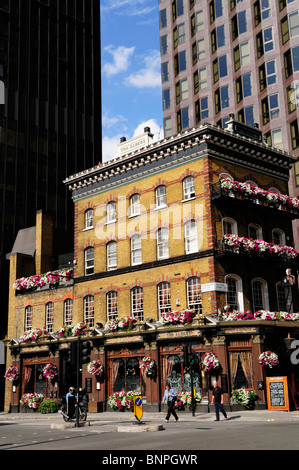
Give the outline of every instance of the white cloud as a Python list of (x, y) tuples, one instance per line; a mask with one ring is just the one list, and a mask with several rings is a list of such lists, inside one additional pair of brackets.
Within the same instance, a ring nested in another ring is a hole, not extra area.
[(151, 51), (148, 56), (145, 57), (144, 60), (145, 67), (136, 72), (131, 74), (126, 78), (125, 83), (126, 85), (135, 87), (140, 88), (152, 88), (161, 86), (161, 75), (160, 64), (161, 64), (159, 51)]
[(116, 75), (120, 72), (125, 72), (128, 68), (130, 63), (130, 59), (133, 54), (135, 50), (134, 46), (129, 48), (125, 46), (121, 46), (115, 47), (111, 45), (104, 48), (104, 51), (111, 54), (114, 62), (110, 62), (105, 63), (102, 69), (104, 74), (110, 77), (111, 76)]

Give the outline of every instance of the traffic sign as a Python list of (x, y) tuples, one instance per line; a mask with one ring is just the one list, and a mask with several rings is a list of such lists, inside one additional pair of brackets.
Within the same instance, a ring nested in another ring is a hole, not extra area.
[(143, 413), (143, 407), (142, 400), (142, 396), (134, 396), (134, 414), (137, 420), (140, 421), (142, 417)]

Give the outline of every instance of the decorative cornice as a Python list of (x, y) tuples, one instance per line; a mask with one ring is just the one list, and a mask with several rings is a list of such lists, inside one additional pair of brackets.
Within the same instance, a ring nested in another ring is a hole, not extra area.
[[(222, 150), (223, 156), (237, 163), (238, 161), (236, 154), (243, 155), (243, 162), (245, 156), (255, 160), (255, 165), (251, 161), (251, 165), (258, 167), (256, 168), (266, 167), (270, 164), (275, 166), (278, 174), (281, 174), (281, 170), (286, 170), (297, 159), (289, 153), (270, 147), (263, 142), (258, 142), (254, 140), (210, 124), (206, 124), (158, 142), (153, 143), (146, 147), (132, 152), (124, 156), (113, 159), (101, 164), (68, 177), (64, 182), (71, 192), (82, 188), (94, 185), (96, 183), (108, 181), (114, 177), (125, 174), (176, 154), (189, 151), (185, 158), (191, 157), (190, 150), (202, 144), (215, 144), (220, 148), (234, 151), (231, 156), (224, 155)], [(215, 156), (218, 154), (214, 149)]]

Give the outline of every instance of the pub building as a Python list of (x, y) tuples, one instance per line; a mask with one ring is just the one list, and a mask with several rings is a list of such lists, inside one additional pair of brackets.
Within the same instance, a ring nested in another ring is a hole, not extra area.
[[(122, 138), (119, 157), (69, 177), (64, 182), (69, 189), (75, 208), (74, 233), (74, 252), (69, 263), (53, 265), (53, 241), (50, 218), (43, 212), (37, 212), (34, 230), (20, 232), (10, 256), (9, 324), (7, 338), (7, 367), (15, 366), (19, 375), (6, 383), (5, 406), (7, 411), (20, 411), (20, 399), (27, 393), (41, 393), (47, 398), (58, 399), (65, 395), (70, 386), (77, 386), (76, 367), (70, 358), (73, 342), (87, 340), (91, 346), (89, 363), (80, 364), (79, 386), (87, 390), (90, 411), (99, 412), (111, 409), (110, 397), (117, 392), (142, 394), (145, 410), (163, 410), (161, 403), (166, 381), (179, 392), (195, 390), (198, 398), (196, 412), (210, 410), (211, 386), (215, 378), (223, 388), (225, 405), (229, 410), (239, 406), (231, 395), (235, 389), (250, 388), (257, 392), (256, 408), (267, 408), (267, 376), (286, 376), (294, 407), (299, 391), (298, 366), (291, 358), (290, 341), (299, 338), (297, 273), (299, 257), (293, 247), (292, 221), (299, 217), (299, 201), (288, 196), (289, 171), (295, 160), (293, 156), (266, 144), (259, 129), (241, 124), (231, 117), (226, 130), (207, 124), (155, 143), (149, 129), (131, 145)], [(279, 362), (273, 368), (261, 363), (261, 353), (274, 353)], [(90, 362), (100, 364), (101, 375), (92, 374)], [(49, 364), (56, 369), (53, 376), (45, 376), (44, 369)], [(149, 357), (153, 368), (142, 368)], [(207, 365), (207, 357), (214, 363)]]

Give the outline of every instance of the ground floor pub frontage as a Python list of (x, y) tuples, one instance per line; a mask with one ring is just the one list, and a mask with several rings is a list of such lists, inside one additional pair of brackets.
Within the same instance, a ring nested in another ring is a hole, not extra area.
[[(61, 338), (56, 334), (41, 336), (35, 341), (25, 343), (14, 337), (7, 345), (10, 355), (10, 368), (16, 373), (6, 381), (6, 396), (10, 397), (7, 411), (16, 412), (23, 411), (22, 398), (27, 394), (39, 394), (46, 398), (57, 401), (65, 396), (70, 386), (78, 387), (85, 390), (88, 397), (89, 412), (122, 411), (130, 409), (129, 399), (132, 395), (142, 395), (145, 411), (163, 411), (162, 399), (167, 381), (176, 390), (181, 401), (180, 411), (191, 411), (190, 398), (192, 389), (197, 413), (211, 411), (212, 386), (215, 380), (223, 388), (225, 408), (233, 410), (241, 406), (234, 398), (234, 390), (251, 389), (256, 395), (254, 408), (267, 408), (267, 377), (283, 376), (287, 378), (291, 407), (297, 407), (299, 388), (299, 369), (291, 354), (290, 345), (291, 340), (299, 339), (299, 327), (296, 322), (258, 321), (248, 321), (222, 322), (215, 318), (195, 318), (191, 324), (182, 326), (174, 325), (163, 325), (153, 321), (136, 324), (130, 331), (107, 332), (100, 328), (85, 330), (78, 341), (88, 341), (91, 346), (89, 363), (80, 364), (78, 379), (76, 363), (70, 359), (71, 343), (78, 338)], [(261, 358), (271, 352), (278, 358), (275, 364), (263, 363)]]

